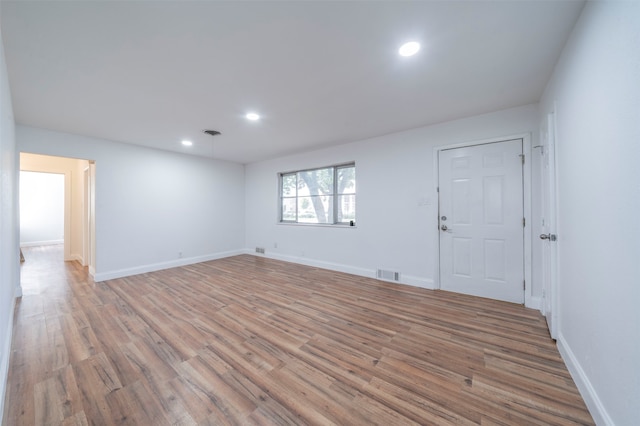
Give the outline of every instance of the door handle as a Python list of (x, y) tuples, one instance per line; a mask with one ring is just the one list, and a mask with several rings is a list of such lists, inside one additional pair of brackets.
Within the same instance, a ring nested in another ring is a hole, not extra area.
[(440, 229), (443, 231), (448, 232), (446, 231), (451, 232), (446, 225), (443, 224)]
[(544, 240), (555, 241), (557, 240), (557, 236), (554, 234), (548, 233), (550, 234), (542, 234), (540, 235), (540, 239)]

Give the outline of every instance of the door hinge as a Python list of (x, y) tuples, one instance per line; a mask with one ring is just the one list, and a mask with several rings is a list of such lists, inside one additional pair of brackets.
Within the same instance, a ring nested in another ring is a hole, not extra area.
[(526, 290), (526, 282), (527, 281), (523, 280), (523, 290)]
[(526, 218), (524, 218), (523, 217), (522, 222), (523, 227), (526, 227)]
[(525, 162), (525, 154), (519, 154), (520, 158), (521, 156), (521, 161), (524, 166)]

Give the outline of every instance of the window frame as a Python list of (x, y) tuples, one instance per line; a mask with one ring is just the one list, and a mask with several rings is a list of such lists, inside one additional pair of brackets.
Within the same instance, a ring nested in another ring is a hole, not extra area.
[[(339, 222), (337, 222), (338, 214), (338, 205), (337, 201), (341, 196), (348, 195), (353, 195), (355, 208), (356, 202), (356, 195), (357, 189), (352, 193), (338, 193), (338, 174), (340, 169), (353, 168), (355, 173), (356, 162), (350, 162), (342, 163), (331, 165), (297, 170), (278, 173), (278, 224), (312, 226), (322, 226), (355, 227), (355, 219)], [(333, 198), (332, 207), (332, 213), (333, 221), (324, 223), (320, 222), (299, 222), (299, 210), (298, 177), (300, 173), (311, 172), (325, 169), (332, 169), (332, 193), (327, 195)], [(284, 219), (283, 199), (291, 199), (295, 200), (295, 220), (288, 220)], [(295, 196), (285, 196), (283, 190), (283, 182), (286, 176), (295, 176), (296, 183)]]

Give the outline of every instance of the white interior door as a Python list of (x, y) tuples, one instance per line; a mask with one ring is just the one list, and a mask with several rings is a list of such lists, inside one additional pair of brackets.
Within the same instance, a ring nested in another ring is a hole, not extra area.
[(542, 309), (547, 321), (551, 337), (555, 339), (557, 332), (557, 311), (556, 307), (557, 301), (557, 256), (556, 233), (556, 189), (555, 184), (556, 180), (555, 159), (555, 114), (549, 113), (541, 131), (542, 141), (541, 152), (542, 156), (541, 167), (542, 211), (541, 236), (543, 240), (542, 247), (543, 304)]
[(439, 200), (440, 252), (440, 289), (518, 303), (524, 303), (524, 259), (523, 168), (522, 164), (523, 140), (518, 139), (439, 151)]

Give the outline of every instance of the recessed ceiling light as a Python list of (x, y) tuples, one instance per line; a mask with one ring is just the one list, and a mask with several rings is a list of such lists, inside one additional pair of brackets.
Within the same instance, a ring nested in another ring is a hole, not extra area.
[(182, 142), (181, 142), (183, 146), (191, 146), (194, 144), (191, 141), (187, 140), (182, 140)]
[(407, 42), (400, 47), (398, 53), (402, 56), (412, 56), (416, 54), (420, 49), (420, 44), (416, 42)]
[(249, 113), (245, 115), (247, 119), (252, 121), (256, 121), (260, 119), (260, 116), (256, 113)]

